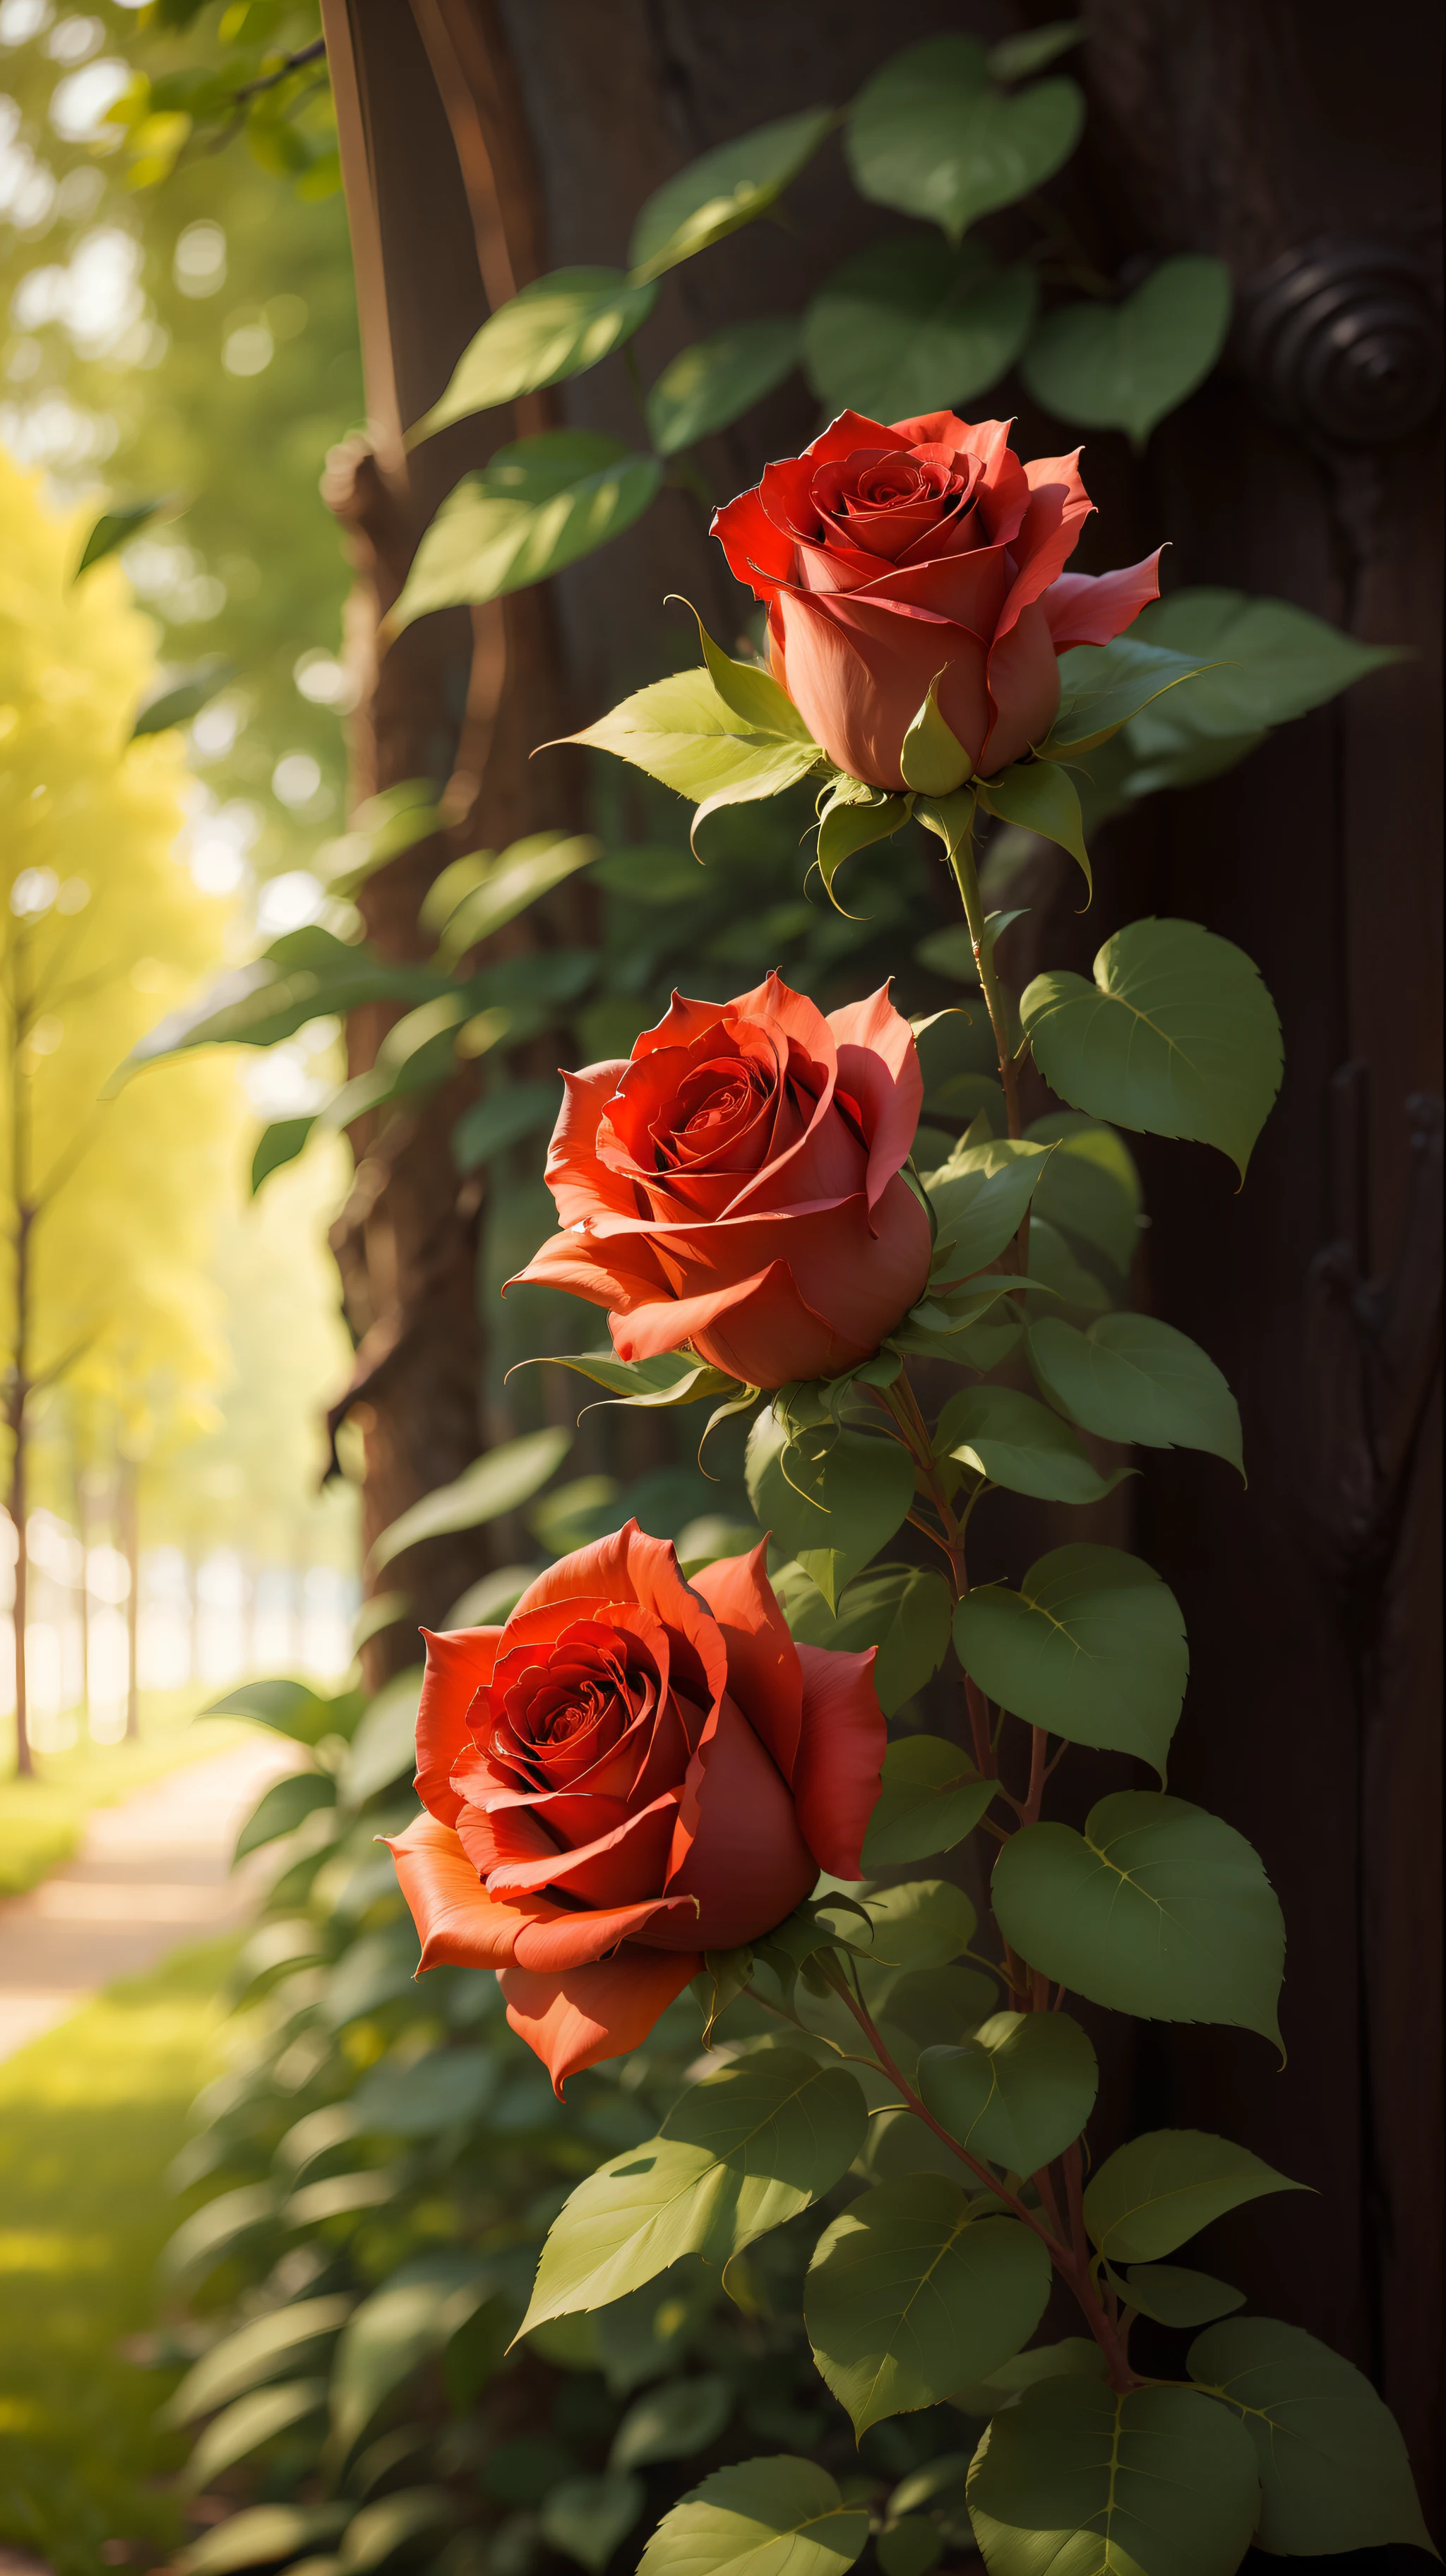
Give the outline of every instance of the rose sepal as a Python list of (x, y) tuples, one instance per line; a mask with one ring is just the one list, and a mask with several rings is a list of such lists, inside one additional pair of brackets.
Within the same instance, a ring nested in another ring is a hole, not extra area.
[(899, 759), (907, 788), (930, 797), (953, 795), (974, 775), (974, 760), (940, 713), (936, 694), (944, 673), (941, 669), (932, 680), (924, 700), (905, 733)]
[(1092, 870), (1084, 839), (1082, 811), (1078, 792), (1067, 770), (1055, 759), (1014, 763), (995, 779), (976, 782), (980, 805), (991, 816), (1054, 841), (1073, 857), (1084, 875), (1091, 899), (1093, 892)]
[(912, 791), (902, 795), (872, 786), (837, 771), (820, 797), (817, 862), (829, 899), (845, 918), (851, 918), (833, 892), (834, 877), (845, 860), (873, 842), (895, 835), (910, 818), (915, 804)]
[(731, 1389), (735, 1395), (754, 1392), (740, 1389), (740, 1382), (684, 1348), (639, 1360), (622, 1361), (612, 1352), (542, 1355), (516, 1363), (508, 1376), (533, 1365), (559, 1365), (613, 1391), (583, 1408), (588, 1411), (610, 1405), (652, 1409), (670, 1409), (713, 1398)]

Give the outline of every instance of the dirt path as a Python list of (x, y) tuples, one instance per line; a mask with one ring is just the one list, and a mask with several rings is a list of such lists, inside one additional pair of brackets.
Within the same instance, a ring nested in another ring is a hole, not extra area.
[(125, 1802), (94, 1812), (77, 1855), (30, 1892), (0, 1904), (0, 2061), (77, 2011), (95, 1990), (115, 1978), (140, 1973), (186, 1942), (214, 1937), (245, 1921), (266, 1866), (264, 1853), (231, 1875), (229, 1858), (239, 1826), (268, 1783), (294, 1766), (297, 1752), (284, 1738), (260, 1735), (150, 1783)]

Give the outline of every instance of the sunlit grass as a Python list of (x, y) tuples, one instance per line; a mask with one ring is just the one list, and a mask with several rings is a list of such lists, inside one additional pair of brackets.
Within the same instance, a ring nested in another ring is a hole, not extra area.
[(224, 1749), (254, 1731), (245, 1720), (216, 1720), (194, 1724), (195, 1711), (216, 1695), (213, 1689), (196, 1684), (181, 1690), (141, 1694), (139, 1741), (102, 1744), (84, 1735), (66, 1750), (37, 1753), (34, 1779), (0, 1779), (0, 1896), (16, 1894), (32, 1886), (72, 1854), (91, 1810), (122, 1800), (135, 1789), (185, 1763)]
[(218, 1990), (237, 1946), (229, 1940), (186, 1949), (146, 1976), (114, 1985), (68, 2022), (0, 2067), (0, 2541), (35, 2551), (64, 2576), (103, 2576), (102, 2544), (116, 2539), (145, 2544), (158, 2560), (179, 2537), (179, 2515), (154, 2482), (179, 2461), (185, 2445), (152, 2424), (176, 2374), (141, 2370), (122, 2358), (118, 2346), (154, 2319), (156, 2257), (182, 2214), (162, 2177), (185, 2134), (187, 2105), (220, 2063)]

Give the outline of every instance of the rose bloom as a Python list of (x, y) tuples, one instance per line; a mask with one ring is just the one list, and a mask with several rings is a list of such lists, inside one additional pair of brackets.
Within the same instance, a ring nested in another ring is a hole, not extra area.
[(1158, 592), (1158, 553), (1126, 570), (1093, 577), (1063, 571), (1092, 508), (1074, 455), (1024, 464), (1009, 449), (1007, 423), (968, 424), (945, 412), (885, 426), (846, 410), (799, 457), (769, 464), (759, 485), (717, 511), (712, 524), (736, 577), (767, 605), (772, 668), (814, 737), (840, 769), (864, 783), (902, 791), (901, 742), (940, 672), (936, 704), (979, 774), (991, 776), (1043, 739), (1060, 705), (1057, 655), (1078, 644), (1103, 645), (1123, 630)]
[(630, 1061), (608, 1061), (565, 1076), (566, 1095), (545, 1170), (565, 1230), (541, 1247), (519, 1279), (559, 1287), (606, 1308), (615, 1350), (628, 1361), (688, 1346), (719, 1369), (760, 1388), (837, 1375), (868, 1358), (924, 1290), (932, 1254), (928, 1216), (900, 1172), (913, 1144), (923, 1082), (911, 1029), (881, 991), (826, 1017), (772, 974), (755, 990), (723, 1005), (675, 997), (666, 1017), (636, 1040)]
[(559, 2093), (566, 2075), (636, 2047), (713, 1950), (736, 1947), (771, 1930), (810, 1892), (820, 1871), (859, 1878), (863, 1834), (878, 1793), (887, 1732), (872, 1682), (873, 1655), (795, 1645), (764, 1572), (764, 1546), (682, 1579), (673, 1548), (629, 1525), (560, 1561), (529, 1587), (504, 1625), (430, 1637), (419, 1715), (417, 1789), (427, 1812), (389, 1846), (422, 1941), (421, 1969), (447, 1963), (497, 1970), (510, 2023), (548, 2067)]

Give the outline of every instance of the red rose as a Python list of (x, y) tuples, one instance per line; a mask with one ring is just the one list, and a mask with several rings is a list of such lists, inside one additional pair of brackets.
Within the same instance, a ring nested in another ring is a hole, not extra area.
[(498, 1970), (509, 2021), (549, 2068), (559, 2092), (567, 2074), (637, 2047), (710, 1950), (736, 1947), (774, 1927), (808, 1894), (820, 1872), (859, 1877), (863, 1834), (877, 1796), (886, 1729), (872, 1682), (873, 1656), (794, 1644), (764, 1572), (764, 1550), (715, 1563), (685, 1584), (673, 1548), (628, 1526), (554, 1565), (526, 1591), (505, 1626), (430, 1637), (418, 1723), (418, 1790), (427, 1810), (390, 1848), (422, 1941), (422, 1969), (444, 1962)]
[(1139, 565), (1096, 578), (1062, 572), (1091, 508), (1073, 456), (1022, 464), (1008, 447), (1008, 423), (967, 424), (946, 412), (885, 426), (846, 410), (799, 457), (768, 465), (758, 486), (720, 509), (712, 524), (737, 578), (767, 604), (773, 669), (817, 741), (843, 771), (874, 786), (902, 790), (902, 739), (939, 673), (938, 709), (981, 775), (993, 775), (1041, 740), (1059, 709), (1057, 655), (1073, 645), (1107, 643), (1158, 593), (1158, 553)]
[(559, 1287), (608, 1309), (613, 1342), (623, 1359), (644, 1358), (689, 1345), (713, 1365), (759, 1388), (837, 1375), (871, 1355), (923, 1291), (932, 1254), (927, 1214), (899, 1173), (912, 1147), (923, 1091), (912, 1031), (882, 990), (827, 1017), (772, 975), (755, 991), (723, 1005), (675, 997), (666, 1018), (637, 1039), (630, 1062), (605, 1062), (571, 1075), (545, 1173), (566, 1230), (541, 1247), (519, 1279)]

